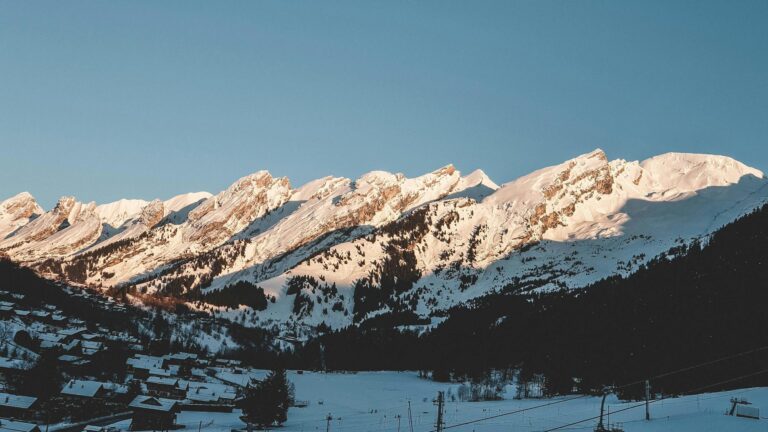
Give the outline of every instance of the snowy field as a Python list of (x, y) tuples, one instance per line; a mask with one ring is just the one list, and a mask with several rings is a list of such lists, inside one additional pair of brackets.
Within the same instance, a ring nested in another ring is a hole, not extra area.
[[(287, 432), (310, 431), (325, 431), (329, 413), (333, 419), (330, 423), (330, 431), (397, 431), (399, 414), (400, 431), (410, 431), (408, 420), (408, 404), (410, 400), (414, 432), (428, 432), (433, 430), (436, 411), (432, 401), (439, 390), (456, 394), (457, 384), (442, 384), (418, 378), (417, 373), (371, 372), (351, 374), (305, 372), (301, 375), (291, 371), (288, 378), (296, 385), (296, 399), (309, 401), (307, 408), (290, 408), (288, 422), (279, 430)], [(768, 431), (768, 419), (755, 420), (723, 415), (729, 407), (729, 399), (733, 397), (745, 398), (761, 411), (761, 416), (768, 416), (768, 388), (751, 388), (724, 392), (703, 394), (659, 401), (651, 405), (652, 420), (646, 423), (642, 406), (609, 416), (611, 423), (620, 423), (626, 431), (697, 431)], [(492, 402), (454, 402), (447, 400), (445, 412), (446, 430), (471, 432), (523, 431), (534, 432), (564, 426), (566, 431), (591, 431), (596, 424), (594, 420), (566, 427), (569, 423), (599, 415), (600, 398), (587, 397), (457, 427), (452, 425), (554, 402), (561, 399), (543, 399), (513, 400), (511, 389), (507, 400)], [(240, 413), (236, 411), (232, 413), (214, 413), (182, 412), (178, 417), (178, 423), (185, 425), (185, 429), (222, 432), (245, 426), (238, 418)], [(613, 398), (608, 405), (612, 413), (639, 403), (635, 402), (622, 403)], [(127, 430), (130, 420), (114, 424), (121, 429)]]

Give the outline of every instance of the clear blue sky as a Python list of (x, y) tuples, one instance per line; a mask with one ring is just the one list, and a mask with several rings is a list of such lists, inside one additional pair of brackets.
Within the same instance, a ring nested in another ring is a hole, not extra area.
[(768, 171), (768, 1), (433, 1), (64, 1), (0, 1), (0, 198), (28, 189), (48, 209), (60, 195), (73, 194), (82, 200), (104, 202), (124, 197), (165, 198), (184, 191), (220, 191), (240, 176), (262, 169), (290, 177), (294, 185), (328, 174), (355, 177), (374, 168), (416, 175), (452, 162), (465, 173), (480, 167), (499, 183), (601, 146), (611, 158), (640, 159), (669, 150), (726, 154)]

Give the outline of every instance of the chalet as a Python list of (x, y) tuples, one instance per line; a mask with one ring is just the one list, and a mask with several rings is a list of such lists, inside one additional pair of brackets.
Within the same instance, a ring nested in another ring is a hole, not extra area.
[(63, 336), (63, 342), (68, 343), (78, 339), (79, 336), (87, 331), (87, 328), (77, 327), (71, 327), (73, 328), (68, 328), (60, 330), (58, 334)]
[(2, 301), (0, 301), (0, 318), (10, 318), (14, 313), (15, 304), (10, 302)]
[(70, 374), (75, 375), (79, 375), (83, 373), (91, 365), (91, 361), (78, 356), (67, 354), (65, 354), (58, 357), (62, 370)]
[(155, 371), (162, 370), (165, 364), (165, 360), (160, 357), (151, 356), (139, 354), (137, 354), (126, 360), (127, 367), (127, 371), (132, 374), (135, 378), (144, 379), (148, 378), (150, 375), (150, 371), (154, 370)]
[(43, 322), (50, 322), (51, 313), (47, 311), (40, 310), (36, 310), (31, 312), (31, 316), (38, 321)]
[(190, 382), (187, 390), (186, 397), (190, 402), (202, 404), (232, 405), (237, 398), (237, 394), (234, 388), (224, 384), (203, 382)]
[(32, 417), (32, 410), (37, 403), (37, 398), (33, 397), (16, 395), (7, 393), (0, 393), (0, 417), (7, 417), (19, 419), (24, 419)]
[(105, 383), (96, 381), (82, 380), (77, 380), (73, 379), (68, 382), (61, 391), (61, 395), (73, 398), (84, 398), (88, 399), (99, 398), (104, 398), (108, 396), (110, 392), (105, 386)]
[(40, 341), (40, 348), (45, 349), (50, 349), (59, 348), (63, 347), (65, 336), (57, 333), (40, 333), (36, 336)]
[(81, 340), (79, 343), (81, 351), (84, 356), (91, 356), (103, 349), (103, 343), (93, 340)]
[(174, 377), (180, 375), (180, 367), (177, 365), (167, 365), (161, 369), (154, 368), (149, 370), (149, 376), (168, 377)]
[(15, 359), (4, 357), (0, 357), (0, 377), (3, 377), (5, 381), (8, 381), (8, 378), (12, 377), (16, 377), (20, 375), (27, 370), (31, 368), (32, 362), (19, 359)]
[(40, 432), (39, 428), (36, 424), (32, 423), (28, 423), (5, 419), (0, 419), (0, 432)]
[(173, 378), (167, 378), (152, 376), (150, 376), (145, 382), (149, 394), (159, 396), (179, 399), (184, 398), (187, 391), (188, 384), (186, 382)]
[(116, 428), (112, 426), (111, 426), (88, 425), (83, 428), (83, 432), (119, 432), (119, 429)]
[(175, 428), (176, 415), (179, 410), (178, 401), (151, 396), (139, 395), (129, 404), (129, 408), (133, 411), (132, 421), (130, 427), (131, 430), (142, 430), (165, 431)]
[(198, 358), (197, 354), (187, 353), (182, 352), (180, 353), (176, 353), (164, 356), (162, 357), (166, 360), (166, 364), (173, 366), (178, 367), (179, 371), (178, 375), (186, 376), (190, 376), (192, 368), (196, 366)]

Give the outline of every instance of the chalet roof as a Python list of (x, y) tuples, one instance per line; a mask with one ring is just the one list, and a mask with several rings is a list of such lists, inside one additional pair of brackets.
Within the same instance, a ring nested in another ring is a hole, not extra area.
[(179, 383), (179, 379), (169, 378), (165, 378), (154, 376), (150, 376), (146, 381), (146, 383), (148, 383), (168, 386), (172, 386), (176, 387)]
[(82, 340), (80, 343), (81, 347), (89, 349), (97, 350), (101, 349), (103, 345), (101, 342), (89, 340)]
[(0, 419), (0, 432), (27, 432), (40, 431), (37, 425), (32, 423), (28, 423), (16, 421), (5, 419)]
[(148, 371), (150, 375), (165, 377), (177, 376), (180, 370), (178, 365), (170, 365), (164, 368), (152, 368)]
[(181, 352), (177, 352), (179, 353), (173, 353), (163, 357), (165, 357), (169, 359), (182, 360), (196, 360), (198, 357), (198, 355), (193, 353)]
[(69, 328), (63, 329), (58, 332), (60, 334), (66, 336), (71, 336), (79, 334), (84, 332), (88, 329), (76, 327), (71, 327)]
[(130, 408), (135, 408), (166, 412), (171, 412), (177, 405), (178, 401), (170, 399), (140, 395), (135, 398), (129, 405)]
[(0, 393), (0, 407), (8, 407), (24, 409), (28, 409), (36, 402), (37, 398), (28, 396), (23, 396), (6, 393)]
[(164, 359), (160, 357), (150, 356), (146, 355), (136, 354), (134, 357), (127, 359), (126, 363), (136, 369), (144, 369), (148, 370), (153, 369), (161, 369), (164, 363)]
[(67, 395), (85, 397), (92, 398), (104, 387), (104, 383), (96, 381), (80, 380), (72, 380), (64, 386), (60, 394)]
[(65, 354), (58, 357), (58, 360), (63, 362), (70, 363), (75, 362), (82, 359), (80, 357), (71, 355), (70, 355)]
[(45, 332), (47, 333), (40, 333), (37, 335), (38, 339), (45, 341), (59, 342), (65, 338), (65, 336), (60, 334), (54, 333), (49, 333)]
[(0, 368), (5, 369), (13, 369), (26, 370), (30, 368), (29, 363), (23, 360), (19, 359), (13, 359), (5, 357), (0, 357)]

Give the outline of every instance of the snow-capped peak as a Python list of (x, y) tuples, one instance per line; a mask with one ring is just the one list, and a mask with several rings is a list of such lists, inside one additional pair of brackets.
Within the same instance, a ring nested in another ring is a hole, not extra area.
[(685, 153), (666, 153), (643, 161), (639, 164), (645, 172), (652, 173), (651, 180), (653, 186), (661, 192), (672, 189), (679, 192), (687, 192), (699, 190), (707, 187), (724, 186), (737, 183), (745, 176), (749, 175), (758, 178), (763, 178), (764, 174), (759, 170), (745, 165), (729, 157), (725, 156)]
[(27, 192), (22, 192), (0, 203), (0, 241), (36, 217), (44, 213), (44, 211), (39, 205), (31, 194)]

